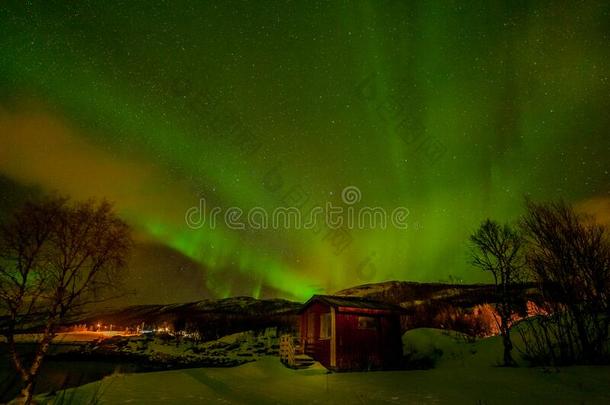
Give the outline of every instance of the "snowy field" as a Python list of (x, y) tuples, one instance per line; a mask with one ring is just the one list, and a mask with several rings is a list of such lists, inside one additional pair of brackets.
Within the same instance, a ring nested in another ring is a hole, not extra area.
[(147, 404), (166, 403), (287, 404), (356, 404), (389, 403), (495, 404), (550, 403), (599, 404), (610, 403), (610, 367), (569, 367), (558, 369), (530, 368), (503, 368), (495, 366), (501, 353), (498, 338), (485, 339), (475, 343), (468, 343), (456, 335), (449, 335), (436, 330), (420, 329), (407, 333), (404, 338), (405, 347), (422, 355), (433, 353), (438, 357), (435, 369), (428, 370), (340, 373), (328, 373), (319, 365), (303, 370), (292, 370), (282, 366), (277, 357), (268, 356), (254, 362), (231, 368), (200, 368), (124, 375), (116, 374), (99, 381), (60, 393), (55, 396), (38, 396), (41, 402), (54, 403)]
[(88, 384), (59, 395), (54, 399), (71, 399), (63, 403), (92, 403), (95, 397), (100, 404), (222, 403), (233, 404), (298, 404), (321, 403), (327, 404), (414, 403), (483, 404), (558, 403), (594, 404), (610, 403), (610, 368), (576, 367), (563, 369), (558, 372), (546, 372), (540, 369), (507, 369), (491, 367), (482, 369), (462, 368), (440, 368), (435, 370), (328, 374), (322, 369), (293, 370), (283, 367), (276, 357), (268, 357), (258, 361), (233, 368), (189, 369), (172, 371), (110, 376), (99, 382)]

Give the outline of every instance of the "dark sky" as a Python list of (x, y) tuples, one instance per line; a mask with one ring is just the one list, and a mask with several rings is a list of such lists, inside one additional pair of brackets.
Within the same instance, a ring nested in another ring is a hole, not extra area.
[[(160, 2), (112, 1), (71, 3), (14, 1), (0, 9), (0, 189), (4, 213), (31, 194), (58, 191), (78, 199), (103, 196), (115, 202), (118, 211), (133, 227), (137, 242), (127, 282), (137, 291), (136, 302), (169, 302), (241, 294), (304, 299), (317, 290), (330, 292), (357, 284), (391, 279), (483, 281), (485, 276), (467, 264), (467, 237), (486, 216), (512, 222), (522, 212), (524, 195), (539, 200), (563, 198), (607, 221), (610, 213), (610, 3), (602, 1), (560, 3), (548, 1), (346, 2)], [(408, 208), (408, 229), (345, 229), (338, 235), (333, 229), (234, 229), (224, 226), (189, 229), (184, 213), (204, 197), (206, 206), (273, 209), (297, 198), (306, 205), (343, 204), (342, 192), (347, 186), (360, 192), (356, 207)]]

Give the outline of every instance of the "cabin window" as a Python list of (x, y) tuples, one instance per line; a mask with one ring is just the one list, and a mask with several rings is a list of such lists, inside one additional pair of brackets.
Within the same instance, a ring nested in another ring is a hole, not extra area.
[(331, 314), (329, 313), (325, 313), (320, 315), (320, 339), (330, 339), (331, 337)]
[(358, 319), (358, 329), (376, 329), (376, 322), (374, 317), (363, 316), (359, 316)]

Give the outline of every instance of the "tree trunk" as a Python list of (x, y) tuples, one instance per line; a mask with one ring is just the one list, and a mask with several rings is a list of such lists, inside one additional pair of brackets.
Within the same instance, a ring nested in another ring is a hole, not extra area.
[(504, 357), (503, 355), (504, 365), (506, 367), (515, 365), (515, 363), (511, 353), (513, 348), (512, 342), (510, 336), (510, 328), (508, 319), (503, 317), (502, 322), (501, 334), (502, 334), (504, 349)]
[(506, 296), (504, 296), (504, 304), (502, 310), (501, 319), (502, 325), (500, 329), (500, 333), (502, 334), (502, 342), (504, 345), (504, 367), (514, 366), (515, 362), (511, 353), (513, 349), (513, 343), (510, 339), (510, 326), (511, 316), (512, 312), (509, 304), (507, 303)]
[(27, 373), (22, 363), (16, 348), (16, 344), (14, 340), (14, 334), (11, 332), (7, 337), (8, 342), (9, 354), (14, 367), (23, 381), (27, 378)]
[(50, 343), (55, 335), (50, 332), (50, 328), (47, 328), (37, 350), (33, 361), (29, 369), (24, 369), (17, 356), (16, 351), (14, 353), (14, 362), (15, 364), (19, 363), (21, 368), (20, 371), (22, 378), (23, 387), (17, 399), (17, 403), (27, 405), (31, 403), (33, 396), (35, 381), (45, 356), (50, 346)]
[(19, 395), (16, 400), (17, 404), (29, 405), (33, 399), (34, 383), (33, 376), (30, 376), (25, 382), (24, 380), (24, 385)]

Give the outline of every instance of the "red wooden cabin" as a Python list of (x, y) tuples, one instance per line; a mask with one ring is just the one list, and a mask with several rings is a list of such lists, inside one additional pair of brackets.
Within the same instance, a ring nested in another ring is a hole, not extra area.
[(300, 340), (305, 352), (327, 368), (335, 371), (381, 369), (395, 368), (400, 364), (402, 349), (400, 325), (400, 307), (394, 306), (371, 300), (355, 297), (315, 295), (306, 302), (300, 311)]

